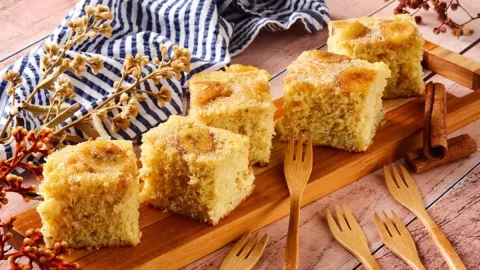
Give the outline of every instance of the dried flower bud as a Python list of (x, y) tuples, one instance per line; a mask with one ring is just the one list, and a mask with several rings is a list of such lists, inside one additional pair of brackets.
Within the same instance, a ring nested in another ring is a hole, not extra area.
[(29, 245), (33, 244), (32, 243), (31, 239), (30, 238), (26, 238), (23, 240), (23, 244), (28, 246)]
[(53, 256), (53, 252), (49, 249), (48, 248), (45, 252), (45, 256), (48, 258), (51, 258)]
[(422, 17), (420, 16), (415, 16), (414, 19), (415, 17), (415, 21), (418, 25), (419, 24), (422, 22)]
[(465, 32), (464, 33), (465, 36), (470, 36), (474, 34), (474, 29), (470, 28), (467, 28)]
[(98, 74), (98, 73), (103, 67), (103, 61), (101, 57), (98, 56), (94, 56), (87, 60), (87, 64), (91, 67), (93, 74)]
[(129, 97), (127, 93), (122, 93), (120, 96), (120, 103), (122, 103), (128, 101)]
[(95, 14), (95, 18), (101, 20), (112, 20), (113, 18), (113, 14), (112, 14), (107, 6), (98, 4), (96, 7)]
[(67, 24), (75, 33), (80, 34), (84, 33), (87, 27), (88, 19), (88, 17), (87, 16), (82, 16), (72, 21), (74, 22), (70, 23), (67, 23)]
[(159, 92), (155, 94), (155, 99), (156, 97), (158, 106), (162, 107), (166, 105), (165, 104), (171, 101), (172, 94), (171, 93), (165, 86), (162, 86)]
[(83, 56), (84, 55), (77, 54), (71, 62), (70, 65), (70, 69), (74, 72), (77, 77), (81, 77), (82, 73), (86, 71), (87, 57)]
[(430, 6), (427, 2), (424, 2), (422, 5), (423, 9), (425, 10), (429, 10)]
[(58, 96), (64, 97), (65, 98), (69, 98), (71, 99), (75, 97), (74, 88), (72, 81), (67, 77), (63, 76), (61, 77), (59, 77), (56, 82), (57, 84), (57, 86), (55, 90)]
[(34, 231), (31, 229), (27, 230), (27, 232), (25, 234), (26, 237), (31, 237), (33, 235)]
[(451, 9), (452, 11), (456, 11), (457, 10), (459, 6), (458, 3), (452, 3), (451, 5)]
[(453, 28), (452, 30), (452, 34), (455, 36), (459, 37), (463, 35), (463, 30), (460, 28)]
[(160, 47), (160, 51), (163, 59), (167, 54), (168, 52), (168, 49), (166, 45), (165, 44), (161, 44)]
[(14, 83), (20, 83), (22, 82), (22, 78), (20, 77), (20, 73), (18, 71), (14, 70), (11, 70), (4, 74), (3, 79), (9, 82)]
[(110, 24), (110, 22), (104, 22), (98, 27), (94, 28), (96, 32), (106, 37), (106, 38), (110, 38), (112, 36), (112, 32), (113, 30)]
[(116, 133), (121, 129), (124, 130), (128, 129), (128, 128), (130, 124), (130, 120), (127, 118), (122, 118), (120, 114), (118, 115), (116, 115), (112, 120), (112, 130), (115, 134)]
[(57, 44), (53, 43), (49, 44), (46, 44), (43, 49), (44, 49), (45, 52), (51, 56), (57, 56), (59, 53), (59, 46)]

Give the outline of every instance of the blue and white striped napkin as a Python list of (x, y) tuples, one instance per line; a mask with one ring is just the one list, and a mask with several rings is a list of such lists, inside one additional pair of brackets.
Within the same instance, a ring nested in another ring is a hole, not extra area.
[[(162, 43), (170, 46), (177, 44), (190, 50), (192, 57), (191, 74), (179, 81), (166, 79), (163, 84), (172, 90), (172, 101), (164, 107), (159, 107), (155, 101), (149, 98), (140, 103), (138, 116), (132, 122), (129, 129), (110, 134), (115, 139), (132, 139), (167, 119), (169, 115), (183, 113), (182, 102), (184, 98), (183, 86), (191, 75), (206, 70), (218, 70), (229, 63), (232, 55), (238, 54), (248, 46), (262, 28), (272, 31), (287, 29), (295, 22), (300, 20), (308, 32), (312, 33), (326, 27), (330, 18), (324, 0), (268, 0), (262, 1), (248, 0), (91, 0), (81, 0), (46, 40), (53, 43), (64, 44), (68, 36), (66, 23), (68, 19), (81, 16), (86, 5), (94, 6), (101, 4), (108, 6), (114, 15), (112, 23), (113, 33), (111, 38), (98, 36), (75, 46), (67, 53), (67, 57), (73, 58), (76, 54), (97, 55), (104, 59), (104, 69), (96, 75), (88, 68), (81, 79), (68, 71), (65, 75), (71, 79), (75, 87), (76, 96), (74, 100), (83, 106), (67, 123), (76, 119), (96, 106), (99, 101), (106, 99), (113, 89), (113, 83), (120, 80), (122, 64), (126, 55), (140, 53), (151, 57), (159, 57), (159, 48)], [(0, 79), (10, 68), (19, 71), (24, 80), (23, 86), (17, 92), (16, 100), (24, 100), (40, 80), (40, 60), (44, 53), (41, 45), (0, 73)], [(6, 122), (11, 104), (11, 100), (7, 98), (6, 87), (8, 82), (0, 81), (0, 106), (3, 112), (0, 119), (0, 127)], [(24, 110), (22, 116), (27, 129), (33, 129), (42, 125), (41, 121)], [(31, 101), (35, 104), (48, 105), (47, 90), (40, 90)], [(0, 145), (0, 157), (11, 156), (12, 145)], [(142, 84), (141, 89), (151, 89), (156, 92), (160, 87), (150, 82)], [(73, 128), (68, 132), (83, 136), (82, 132)], [(151, 71), (154, 66), (147, 66), (145, 71)]]

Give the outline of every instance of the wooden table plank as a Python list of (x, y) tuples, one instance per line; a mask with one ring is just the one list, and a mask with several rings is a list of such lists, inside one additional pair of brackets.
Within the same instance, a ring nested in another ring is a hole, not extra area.
[[(271, 71), (280, 70), (286, 67), (296, 56), (289, 56), (286, 58), (282, 55), (285, 51), (279, 51), (282, 53), (277, 53), (272, 55), (269, 53), (264, 53), (268, 50), (258, 50), (258, 53), (251, 53), (251, 60), (247, 61), (252, 61), (258, 59), (259, 56), (263, 56), (266, 58), (262, 58), (266, 61), (261, 61), (260, 66), (267, 69)], [(465, 44), (469, 44), (479, 36), (477, 34), (473, 37), (462, 37), (459, 39), (454, 38), (450, 34), (446, 34), (437, 36), (432, 33), (424, 33), (424, 37), (426, 35), (429, 39), (442, 45), (452, 50), (457, 51), (461, 48), (465, 48)], [(318, 249), (315, 249), (316, 245), (320, 242), (319, 238), (314, 238), (310, 245), (306, 251), (307, 256), (304, 260), (314, 261), (309, 258), (323, 259), (325, 255), (322, 253), (318, 252)], [(271, 234), (278, 236), (272, 240), (278, 245), (275, 251), (277, 255), (281, 255), (274, 258), (280, 262), (283, 261), (283, 248), (282, 244), (277, 244), (280, 243), (282, 238), (282, 237), (287, 234), (282, 234), (286, 231), (278, 231), (278, 230)], [(314, 220), (324, 214), (318, 211), (323, 209), (316, 209), (316, 212), (306, 212), (303, 210), (302, 209), (303, 217), (306, 217), (304, 221), (305, 221), (305, 227), (310, 221), (308, 220)], [(466, 164), (462, 163), (455, 166), (445, 166), (445, 171), (447, 174), (456, 173), (452, 170), (459, 168), (455, 167), (462, 165), (462, 168), (470, 166), (470, 169), (473, 165), (473, 163)], [(352, 12), (346, 8), (344, 9), (338, 9), (338, 11), (332, 10), (331, 11), (334, 17), (337, 16), (335, 12), (338, 12), (338, 14), (346, 14), (351, 15), (353, 11)], [(291, 52), (292, 49), (288, 46), (298, 46), (296, 43), (291, 41), (290, 42), (286, 38), (284, 42), (286, 52)], [(308, 228), (302, 227), (302, 231), (305, 230), (309, 233), (309, 237), (314, 235), (314, 233), (317, 234), (318, 228), (314, 226)], [(357, 188), (364, 190), (371, 191), (372, 185), (375, 185), (375, 182), (372, 184), (369, 182), (371, 184), (356, 185)], [(346, 191), (337, 192), (341, 198), (349, 197), (352, 189), (345, 188)], [(320, 262), (316, 263), (308, 263), (312, 269), (326, 269)], [(335, 260), (340, 260), (342, 256), (341, 255), (342, 249), (339, 249), (338, 252), (330, 253), (328, 254), (333, 254), (330, 258), (335, 258)], [(434, 17), (433, 19), (432, 14), (424, 17), (424, 21), (428, 21), (431, 23), (436, 23)], [(210, 261), (209, 263), (201, 265), (208, 266), (213, 266), (221, 260), (222, 256), (221, 256), (214, 262)], [(234, 61), (240, 61), (242, 56), (246, 54), (250, 54), (249, 49), (247, 49), (244, 53), (235, 58), (234, 57)], [(374, 1), (348, 1), (347, 5), (355, 6), (355, 3), (352, 4), (351, 2), (360, 2), (364, 4), (368, 2), (376, 2)], [(451, 83), (449, 88), (454, 90), (457, 89), (463, 89), (456, 84)], [(270, 269), (270, 265), (264, 264), (260, 264), (258, 269)], [(325, 243), (325, 245), (335, 247), (336, 243), (330, 241)], [(421, 32), (427, 31), (431, 31), (431, 26), (428, 27), (420, 26), (421, 29), (424, 28), (426, 29)], [(272, 248), (270, 245), (267, 251), (267, 254), (263, 257), (267, 257), (269, 253), (268, 252), (272, 252)], [(271, 43), (272, 39), (265, 39), (262, 43)], [(443, 185), (438, 185), (438, 191), (447, 187)], [(342, 263), (338, 265), (343, 266), (347, 265), (352, 266), (356, 264), (350, 264), (346, 263)], [(274, 227), (277, 228), (282, 228), (286, 230), (287, 226), (285, 225)], [(23, 206), (31, 207), (33, 204), (28, 205), (21, 203), (16, 201)], [(387, 11), (389, 12), (385, 12), (385, 15), (391, 15), (391, 10)], [(267, 33), (262, 33), (259, 37), (259, 39), (264, 35), (270, 35)], [(363, 200), (364, 198), (360, 196), (355, 197), (360, 200)], [(3, 209), (1, 214), (0, 212), (0, 217), (5, 215)], [(281, 39), (283, 35), (278, 36), (280, 37), (274, 37), (277, 39)], [(305, 36), (311, 38), (311, 36), (306, 34), (302, 34)], [(348, 252), (346, 258), (351, 258)], [(206, 269), (201, 267), (191, 269)], [(469, 3), (471, 4), (476, 1), (472, 0)], [(227, 250), (225, 248), (219, 251), (219, 252)], [(472, 4), (467, 8), (472, 9)], [(429, 38), (429, 34), (433, 36), (433, 38)], [(10, 209), (9, 211), (14, 211), (17, 209)], [(305, 254), (305, 250), (303, 250), (301, 254)], [(465, 0), (463, 3), (464, 4), (468, 3)], [(288, 36), (288, 32), (284, 32), (283, 34), (287, 34)], [(251, 46), (252, 50), (256, 47)], [(281, 92), (281, 88), (274, 88), (280, 90)], [(280, 222), (278, 222), (271, 225), (272, 226)], [(327, 1), (327, 3), (334, 1), (332, 0), (331, 1)], [(279, 79), (276, 83), (281, 82)], [(295, 37), (295, 33), (291, 34)], [(342, 6), (346, 3), (341, 3)], [(479, 126), (476, 126), (477, 131)], [(358, 205), (363, 207), (363, 204)], [(262, 42), (258, 41), (260, 42), (260, 48)], [(201, 261), (196, 263), (203, 263)], [(332, 269), (338, 269), (336, 268), (329, 268)], [(27, 0), (32, 2), (33, 0)], [(463, 130), (469, 130), (464, 128)], [(382, 193), (385, 193), (384, 189)], [(305, 239), (301, 240), (305, 242)], [(274, 261), (275, 259), (269, 259)], [(374, 3), (380, 5), (382, 4)], [(294, 31), (296, 29), (291, 29)], [(310, 43), (307, 47), (311, 45)], [(478, 258), (477, 256), (473, 258)], [(271, 83), (274, 85), (274, 82)], [(477, 33), (480, 31), (476, 31)], [(280, 43), (283, 41), (279, 41)], [(337, 193), (331, 194), (333, 195)], [(262, 258), (262, 262), (264, 261)], [(364, 180), (361, 181), (364, 182)], [(195, 265), (192, 266), (195, 267)], [(383, 13), (378, 13), (381, 14)], [(478, 141), (478, 136), (477, 139)], [(374, 190), (377, 191), (379, 190)], [(385, 195), (387, 194), (382, 194)], [(334, 201), (336, 200), (331, 200)], [(8, 204), (11, 205), (13, 204)], [(4, 209), (6, 208), (1, 208)], [(339, 267), (342, 268), (344, 267)]]
[[(480, 157), (476, 165), (451, 188), (447, 193), (440, 197), (433, 208), (429, 212), (433, 219), (438, 222), (462, 259), (468, 269), (477, 269), (480, 256), (480, 241), (478, 236), (480, 235), (480, 226), (478, 226), (480, 209), (480, 176)], [(441, 256), (419, 220), (416, 219), (408, 225), (408, 229), (411, 233), (417, 246), (421, 260), (427, 269), (447, 269), (448, 267), (444, 261), (440, 259)], [(380, 250), (375, 255), (381, 265), (389, 269), (400, 269), (406, 265), (384, 247)]]
[[(356, 216), (362, 226), (366, 225), (365, 230), (372, 246), (372, 251), (382, 246), (376, 233), (372, 217), (373, 212), (378, 205), (386, 206), (377, 210), (386, 209), (393, 209), (403, 217), (410, 213), (394, 202), (386, 190), (380, 170), (326, 197), (334, 196), (334, 199), (327, 199), (323, 198), (307, 206), (302, 209), (302, 217), (306, 217), (305, 221), (301, 222), (302, 241), (302, 260), (305, 264), (300, 269), (353, 269), (359, 262), (338, 245), (331, 236), (325, 223), (322, 210), (333, 203), (347, 203), (354, 213), (361, 213)], [(284, 218), (260, 230), (271, 234), (271, 243), (267, 248), (265, 255), (266, 259), (261, 261), (257, 269), (281, 268), (283, 260), (283, 253), (287, 230), (288, 219)], [(458, 166), (462, 169), (453, 174), (458, 177), (472, 166), (472, 163), (464, 163), (462, 167), (457, 164), (449, 165), (424, 173), (420, 181), (424, 179), (425, 175), (437, 174), (440, 169), (443, 174), (428, 178), (429, 182), (422, 182), (421, 190), (429, 203), (434, 201), (458, 178), (452, 177), (452, 170)], [(205, 269), (207, 266), (213, 268), (220, 264), (229, 248), (224, 248), (184, 268), (187, 269)], [(465, 87), (436, 75), (431, 80), (444, 82), (450, 91), (465, 93)], [(465, 55), (478, 61), (480, 56), (480, 44), (469, 51)], [(480, 141), (480, 121), (476, 121), (476, 126), (461, 130), (465, 132), (476, 131), (475, 137)], [(471, 159), (478, 161), (480, 156), (478, 155)], [(439, 181), (449, 175), (443, 183)], [(355, 203), (359, 201), (363, 202), (361, 204)], [(367, 196), (364, 195), (367, 190)]]
[[(364, 230), (372, 251), (381, 246), (381, 241), (376, 232), (373, 217), (374, 211), (384, 211), (395, 210), (403, 220), (412, 220), (414, 216), (397, 203), (389, 194), (383, 179), (383, 173), (380, 169), (345, 187), (302, 208), (300, 224), (300, 247), (301, 269), (352, 269), (359, 263), (356, 259), (335, 242), (327, 226), (323, 210), (337, 203), (344, 203), (350, 208)], [(417, 183), (426, 205), (431, 204), (446, 190), (455, 183), (480, 160), (480, 151), (468, 159), (450, 164), (413, 176)], [(271, 238), (264, 255), (255, 269), (282, 269), (283, 257), (288, 225), (288, 217), (285, 217), (259, 230), (262, 233), (268, 233)], [(216, 269), (232, 245), (229, 245), (184, 268), (189, 270)], [(480, 142), (480, 121), (477, 121), (451, 134), (453, 136), (464, 133), (469, 133)], [(437, 256), (436, 260), (443, 260), (441, 256)], [(474, 258), (479, 260), (480, 256), (477, 254)]]
[(0, 3), (0, 18), (3, 18), (0, 27), (0, 60), (18, 50), (23, 48), (34, 42), (48, 35), (55, 28), (74, 6), (77, 0), (44, 0), (40, 1), (34, 0), (2, 0)]

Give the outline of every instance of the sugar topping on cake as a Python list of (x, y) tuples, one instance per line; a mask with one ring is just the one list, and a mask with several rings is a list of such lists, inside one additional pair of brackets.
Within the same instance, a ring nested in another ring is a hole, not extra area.
[(191, 97), (191, 105), (189, 116), (209, 126), (229, 130), (238, 134), (246, 135), (250, 138), (253, 162), (260, 165), (266, 165), (269, 161), (272, 138), (274, 134), (274, 113), (276, 109), (271, 97), (269, 80), (270, 76), (267, 71), (250, 66), (236, 64), (225, 68), (225, 71), (219, 71), (195, 74), (189, 82)]
[(376, 72), (367, 61), (352, 59), (346, 56), (315, 50), (310, 50), (302, 53), (295, 62), (290, 65), (287, 70), (288, 74), (285, 80), (285, 84), (302, 82), (326, 85), (340, 92), (363, 92), (368, 91), (369, 85), (375, 82)]

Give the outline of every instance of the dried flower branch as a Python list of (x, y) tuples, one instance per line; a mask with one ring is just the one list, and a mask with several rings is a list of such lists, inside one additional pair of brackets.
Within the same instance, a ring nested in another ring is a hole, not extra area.
[[(130, 117), (135, 117), (138, 113), (138, 102), (147, 99), (143, 94), (152, 96), (156, 99), (159, 106), (164, 106), (166, 103), (171, 101), (171, 92), (164, 86), (157, 92), (138, 89), (139, 85), (148, 80), (153, 80), (154, 84), (159, 84), (164, 79), (181, 78), (183, 73), (190, 71), (190, 61), (191, 57), (189, 51), (183, 48), (177, 46), (173, 46), (173, 55), (169, 57), (167, 49), (165, 45), (161, 45), (162, 60), (153, 57), (152, 62), (156, 67), (155, 71), (143, 76), (142, 68), (150, 63), (150, 57), (138, 54), (135, 57), (128, 55), (123, 65), (121, 78), (119, 82), (115, 82), (113, 94), (91, 111), (68, 124), (54, 131), (54, 135), (60, 135), (69, 128), (81, 123), (89, 123), (99, 134), (102, 138), (109, 139), (108, 133), (103, 127), (103, 120), (111, 121), (111, 131), (115, 133), (122, 129), (124, 130), (128, 128), (131, 122)], [(109, 116), (109, 112), (116, 109), (121, 112), (113, 116)], [(125, 81), (129, 76), (135, 81), (131, 84), (126, 84)]]
[[(475, 20), (480, 19), (480, 12), (475, 17), (463, 7), (458, 0), (399, 0), (399, 5), (394, 9), (394, 14), (402, 14), (402, 13), (414, 15), (421, 9), (428, 10), (434, 10), (437, 14), (437, 18), (441, 25), (433, 28), (433, 32), (436, 34), (445, 33), (447, 30), (446, 26), (451, 29), (453, 35), (459, 37), (463, 35), (468, 36), (472, 35), (475, 31), (471, 28), (466, 28), (467, 24)], [(458, 10), (460, 8), (468, 15), (469, 19), (462, 23), (458, 23), (452, 20), (448, 13)], [(422, 23), (422, 16), (416, 15), (414, 20), (418, 23)]]
[[(40, 63), (41, 74), (39, 82), (25, 100), (17, 100), (16, 90), (21, 86), (22, 80), (19, 72), (12, 70), (6, 73), (3, 79), (8, 82), (7, 93), (11, 98), (12, 105), (6, 122), (0, 131), (0, 143), (7, 144), (15, 142), (15, 150), (12, 157), (6, 160), (0, 158), (0, 208), (7, 203), (6, 192), (12, 192), (21, 195), (25, 202), (42, 198), (36, 193), (36, 186), (24, 187), (22, 177), (13, 174), (16, 168), (23, 168), (32, 172), (40, 182), (42, 178), (43, 165), (25, 161), (33, 155), (38, 158), (46, 157), (57, 148), (63, 147), (65, 141), (76, 143), (86, 139), (66, 132), (71, 127), (81, 130), (88, 138), (111, 138), (104, 126), (104, 120), (109, 122), (113, 133), (129, 127), (132, 117), (136, 117), (139, 111), (138, 103), (147, 99), (146, 94), (154, 97), (160, 107), (171, 101), (172, 94), (168, 88), (163, 85), (159, 91), (140, 89), (142, 83), (152, 80), (155, 85), (160, 85), (164, 79), (182, 78), (183, 74), (190, 71), (190, 53), (185, 49), (173, 45), (171, 56), (165, 44), (160, 47), (161, 59), (152, 58), (139, 54), (135, 56), (128, 55), (123, 65), (120, 81), (114, 83), (112, 94), (95, 108), (72, 122), (62, 126), (64, 122), (80, 109), (80, 104), (69, 105), (65, 102), (75, 97), (73, 82), (62, 73), (70, 71), (80, 78), (89, 66), (93, 74), (97, 74), (103, 67), (103, 61), (99, 56), (88, 57), (78, 54), (71, 59), (66, 57), (67, 51), (74, 45), (101, 34), (109, 39), (112, 33), (111, 21), (113, 16), (108, 7), (101, 5), (94, 7), (87, 5), (85, 9), (85, 15), (67, 22), (70, 33), (66, 42), (62, 47), (55, 44), (45, 44), (43, 48), (45, 53), (42, 57)], [(20, 251), (6, 254), (3, 248), (12, 235), (6, 232), (12, 228), (13, 217), (8, 223), (1, 223), (0, 244), (2, 248), (0, 259), (10, 261), (12, 269), (32, 269), (34, 262), (42, 269), (76, 269), (79, 265), (64, 263), (60, 255), (69, 253), (67, 243), (56, 243), (54, 249), (43, 249), (38, 246), (43, 236), (38, 230), (30, 230)], [(45, 123), (36, 130), (29, 131), (21, 126), (11, 127), (12, 120), (19, 124), (18, 117), (24, 109)], [(41, 89), (48, 90), (49, 106), (30, 104), (34, 96)], [(156, 65), (154, 71), (148, 73), (142, 72), (143, 67), (150, 64)], [(21, 264), (17, 259), (27, 257), (28, 264)]]
[[(79, 269), (79, 263), (66, 263), (61, 255), (68, 255), (72, 252), (68, 247), (68, 243), (64, 242), (60, 243), (55, 243), (53, 248), (50, 249), (39, 246), (42, 242), (43, 236), (39, 229), (31, 229), (27, 231), (25, 235), (26, 237), (23, 241), (23, 243), (19, 251), (14, 251), (9, 253), (5, 253), (4, 248), (7, 241), (12, 238), (13, 235), (8, 231), (13, 228), (13, 223), (16, 218), (11, 218), (7, 223), (0, 223), (0, 227), (2, 228), (2, 237), (0, 243), (1, 250), (0, 255), (0, 260), (8, 260), (12, 269), (33, 269), (33, 264), (36, 263), (41, 270), (54, 269), (62, 270)], [(18, 261), (23, 258), (28, 258), (28, 263), (24, 264)]]
[(40, 81), (26, 99), (21, 102), (15, 102), (15, 91), (22, 81), (17, 71), (10, 71), (4, 75), (4, 79), (10, 83), (7, 92), (12, 98), (12, 106), (7, 120), (0, 132), (0, 137), (4, 142), (10, 138), (10, 134), (5, 135), (11, 123), (16, 116), (20, 114), (22, 110), (31, 108), (30, 102), (36, 93), (42, 89), (46, 89), (54, 93), (49, 96), (50, 105), (43, 108), (42, 120), (46, 123), (60, 113), (62, 104), (65, 100), (74, 98), (73, 86), (70, 80), (65, 77), (60, 77), (61, 74), (67, 71), (72, 71), (76, 76), (81, 77), (89, 65), (95, 75), (103, 66), (103, 62), (100, 58), (95, 56), (90, 58), (81, 55), (77, 55), (71, 60), (65, 57), (67, 51), (76, 44), (83, 41), (87, 38), (95, 38), (98, 34), (110, 37), (113, 29), (110, 25), (113, 15), (106, 6), (100, 5), (94, 7), (86, 5), (85, 15), (73, 20), (68, 20), (67, 25), (71, 31), (65, 44), (60, 47), (56, 44), (46, 44), (43, 49), (45, 53), (40, 62), (41, 73)]

